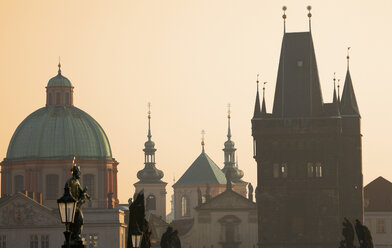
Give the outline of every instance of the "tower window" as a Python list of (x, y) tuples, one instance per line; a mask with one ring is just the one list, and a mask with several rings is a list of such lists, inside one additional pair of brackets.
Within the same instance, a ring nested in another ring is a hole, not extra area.
[(30, 248), (38, 248), (38, 235), (30, 235)]
[(190, 208), (190, 203), (189, 199), (185, 194), (181, 199), (181, 211), (182, 209), (181, 213), (182, 217), (189, 216), (190, 214), (189, 210)]
[(70, 95), (67, 91), (65, 94), (65, 103), (66, 105), (70, 105)]
[(56, 92), (56, 105), (60, 105), (61, 100), (60, 102), (61, 95), (60, 92)]
[(18, 175), (14, 177), (14, 182), (15, 180), (14, 185), (15, 193), (21, 192), (25, 189), (24, 184), (24, 176), (20, 175)]
[(273, 178), (287, 178), (288, 176), (288, 166), (287, 162), (286, 162), (279, 164), (277, 163), (273, 164)]
[(49, 200), (55, 200), (59, 197), (57, 197), (58, 191), (59, 176), (54, 174), (50, 174), (46, 176), (46, 199)]
[(322, 178), (324, 176), (323, 167), (322, 163), (320, 162), (312, 163), (314, 162), (308, 162), (307, 165), (307, 176), (310, 177)]
[(147, 212), (149, 210), (156, 210), (156, 197), (153, 195), (149, 195), (146, 199), (146, 208)]

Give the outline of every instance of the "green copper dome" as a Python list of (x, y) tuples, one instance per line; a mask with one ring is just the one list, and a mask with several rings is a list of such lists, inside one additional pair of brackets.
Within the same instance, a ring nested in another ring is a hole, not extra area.
[[(47, 87), (73, 87), (69, 79), (65, 77), (61, 74), (61, 70), (59, 68), (58, 73), (59, 74), (50, 79), (47, 85)], [(59, 66), (60, 68), (60, 65)]]
[(88, 160), (113, 160), (109, 141), (102, 127), (89, 115), (85, 112), (73, 106), (48, 106), (39, 109), (28, 116), (18, 127), (13, 135), (9, 145), (5, 161), (47, 160), (58, 160), (71, 159), (75, 155), (77, 159)]

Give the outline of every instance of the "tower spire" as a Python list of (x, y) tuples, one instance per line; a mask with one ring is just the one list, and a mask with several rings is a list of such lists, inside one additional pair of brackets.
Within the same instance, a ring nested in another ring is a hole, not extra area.
[(152, 103), (148, 102), (148, 134), (147, 136), (149, 141), (151, 141), (151, 136), (152, 138), (151, 131), (150, 123), (151, 117), (151, 104)]
[(231, 114), (231, 107), (230, 102), (227, 107), (228, 107), (228, 118), (227, 116), (228, 120), (228, 133), (227, 135), (229, 141), (231, 138), (231, 128), (230, 126), (231, 122), (230, 124)]
[(309, 5), (307, 6), (308, 14), (309, 15), (307, 15), (309, 19), (309, 32), (311, 32), (311, 18), (312, 16), (311, 11), (312, 7)]
[(338, 79), (338, 83), (337, 87), (338, 91), (338, 103), (340, 103), (340, 79)]
[(202, 138), (201, 137), (202, 141), (201, 143), (202, 147), (202, 153), (206, 152), (205, 151), (204, 147), (205, 145), (205, 131), (204, 128), (201, 132)]
[(333, 103), (336, 103), (338, 101), (336, 91), (336, 79), (335, 75), (336, 77), (336, 72), (334, 72), (333, 83), (334, 83), (333, 98)]
[(261, 112), (264, 116), (266, 114), (266, 110), (265, 95), (265, 86), (267, 83), (268, 82), (264, 82), (263, 85), (263, 93), (262, 108)]
[(259, 117), (260, 113), (260, 108), (259, 91), (259, 74), (257, 74), (257, 82), (256, 80), (257, 86), (257, 92), (256, 97), (254, 110), (254, 114), (253, 118)]
[(61, 75), (61, 60), (59, 55), (59, 61), (58, 66), (59, 70), (58, 68), (58, 74)]
[(287, 7), (285, 6), (282, 7), (283, 13), (282, 17), (284, 21), (284, 33), (286, 33), (286, 19), (287, 17), (285, 12), (287, 9)]
[(348, 47), (347, 50), (347, 58), (346, 56), (347, 60), (347, 70), (349, 70), (349, 59), (350, 61), (349, 51), (351, 47)]
[(350, 58), (349, 53), (350, 47), (348, 47), (347, 50), (347, 69), (345, 81), (341, 99), (341, 111), (342, 115), (347, 115), (360, 117), (360, 114), (352, 82), (349, 67), (349, 60)]

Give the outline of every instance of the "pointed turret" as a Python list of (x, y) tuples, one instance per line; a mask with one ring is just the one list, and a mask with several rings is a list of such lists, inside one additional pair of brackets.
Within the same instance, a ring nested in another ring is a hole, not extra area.
[(359, 109), (357, 103), (356, 98), (353, 87), (349, 68), (349, 55), (347, 55), (347, 70), (341, 101), (341, 114), (343, 115), (347, 115), (360, 116)]
[(265, 115), (267, 114), (266, 110), (265, 95), (265, 84), (268, 82), (264, 82), (263, 85), (263, 95), (262, 106), (261, 115)]
[(161, 178), (163, 178), (164, 174), (163, 172), (155, 167), (155, 154), (156, 150), (155, 147), (155, 143), (150, 139), (152, 138), (151, 131), (151, 117), (150, 104), (149, 102), (148, 121), (148, 136), (147, 134), (148, 139), (145, 143), (145, 147), (143, 150), (145, 154), (145, 167), (137, 173), (137, 176), (140, 180), (140, 182), (161, 182)]
[(257, 76), (257, 91), (255, 103), (254, 112), (253, 118), (257, 118), (260, 117), (261, 112), (260, 109), (259, 91), (259, 79), (258, 81), (259, 73)]
[(333, 103), (337, 103), (338, 102), (336, 90), (336, 79), (335, 74), (334, 72), (334, 76), (333, 80), (334, 84), (333, 97)]

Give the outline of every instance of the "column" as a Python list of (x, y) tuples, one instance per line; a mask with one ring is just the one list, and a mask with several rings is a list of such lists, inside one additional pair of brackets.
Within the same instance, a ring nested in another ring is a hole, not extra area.
[(30, 176), (31, 172), (29, 169), (26, 169), (25, 174), (25, 190), (29, 192), (30, 190), (30, 178), (31, 180)]
[(114, 165), (113, 173), (114, 175), (113, 174), (114, 179), (113, 177), (114, 181), (114, 197), (117, 205), (118, 201), (118, 191), (117, 176), (118, 171), (117, 169), (117, 165)]

